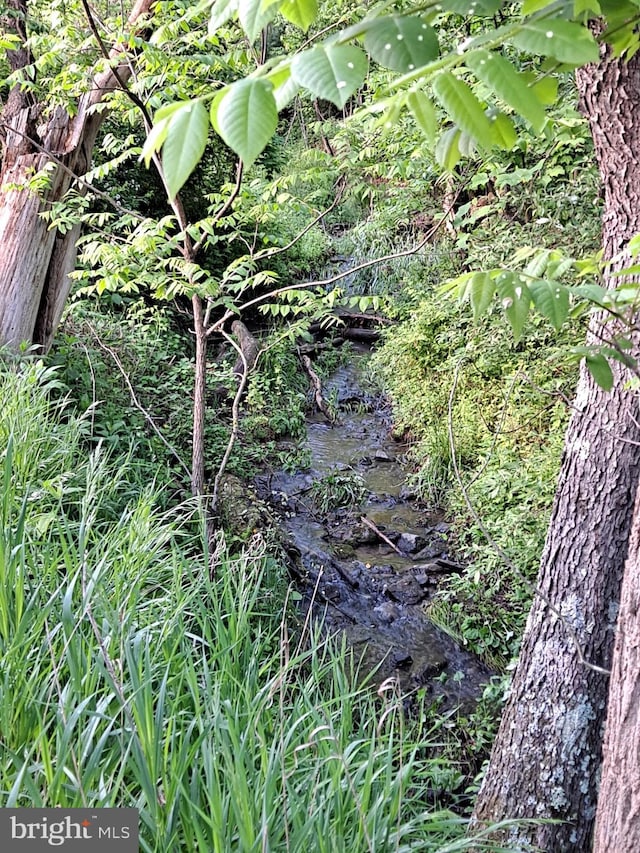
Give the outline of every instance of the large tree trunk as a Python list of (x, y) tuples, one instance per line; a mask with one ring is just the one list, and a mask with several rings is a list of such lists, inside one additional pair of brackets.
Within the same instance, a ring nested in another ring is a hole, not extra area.
[[(121, 47), (111, 51), (112, 67), (96, 75), (88, 92), (79, 99), (77, 113), (72, 117), (60, 107), (43, 120), (44, 107), (18, 88), (13, 89), (2, 112), (3, 156), (0, 172), (0, 344), (16, 349), (24, 342), (37, 344), (45, 351), (50, 346), (70, 289), (69, 275), (75, 263), (75, 245), (79, 232), (78, 227), (63, 235), (52, 229), (40, 214), (65, 195), (77, 176), (82, 176), (88, 169), (94, 145), (105, 111), (94, 109), (106, 93), (126, 82), (130, 75), (130, 65)], [(23, 39), (28, 0), (11, 0), (19, 16), (14, 30)], [(128, 21), (130, 28), (152, 7), (154, 0), (136, 0)], [(37, 191), (32, 188), (33, 177), (47, 168), (48, 178), (47, 189)], [(23, 67), (31, 62), (27, 50), (13, 52), (13, 68)]]
[(595, 853), (639, 851), (640, 846), (640, 489), (637, 494), (632, 531), (622, 590), (611, 677), (601, 782), (596, 823), (594, 849)]
[[(559, 483), (537, 584), (541, 594), (532, 606), (515, 675), (484, 783), (478, 796), (474, 818), (484, 824), (504, 818), (556, 818), (563, 823), (514, 829), (501, 837), (520, 850), (532, 844), (549, 853), (584, 853), (590, 849), (596, 805), (601, 743), (609, 681), (606, 675), (586, 665), (585, 660), (605, 669), (610, 667), (615, 623), (640, 469), (640, 433), (636, 394), (625, 386), (629, 372), (618, 365), (613, 392), (600, 391), (586, 370), (582, 369), (573, 415), (568, 428)], [(589, 116), (605, 194), (603, 229), (605, 258), (614, 258), (640, 229), (640, 56), (625, 64), (604, 54), (599, 64), (579, 71), (578, 80), (585, 112)], [(591, 342), (613, 331), (598, 318), (591, 330)], [(639, 339), (635, 335), (633, 355), (640, 355)], [(562, 618), (549, 611), (549, 601)]]

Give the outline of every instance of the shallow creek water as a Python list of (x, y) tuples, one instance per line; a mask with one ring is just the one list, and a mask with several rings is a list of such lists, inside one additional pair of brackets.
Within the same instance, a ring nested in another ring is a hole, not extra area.
[[(338, 370), (324, 388), (325, 395), (337, 401), (340, 414), (336, 423), (330, 426), (319, 416), (310, 417), (307, 427), (307, 445), (311, 460), (310, 469), (293, 473), (276, 471), (258, 478), (259, 493), (277, 509), (300, 570), (299, 584), (305, 607), (312, 606), (330, 633), (343, 632), (367, 671), (376, 668), (377, 682), (396, 675), (404, 692), (422, 688), (434, 696), (442, 696), (445, 707), (472, 704), (491, 674), (482, 663), (426, 618), (423, 609), (442, 573), (456, 568), (447, 550), (447, 525), (439, 514), (411, 498), (402, 461), (405, 448), (391, 438), (389, 413), (381, 398), (368, 390), (362, 375), (367, 353), (360, 351), (349, 365)], [(368, 494), (362, 504), (320, 514), (314, 506), (312, 492), (314, 483), (335, 472), (352, 472), (363, 480)]]

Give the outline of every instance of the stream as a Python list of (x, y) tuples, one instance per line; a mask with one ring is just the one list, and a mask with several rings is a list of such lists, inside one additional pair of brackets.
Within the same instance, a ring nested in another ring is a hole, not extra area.
[[(443, 708), (472, 707), (492, 673), (480, 661), (427, 619), (423, 610), (443, 573), (462, 570), (448, 554), (447, 525), (440, 514), (419, 503), (406, 484), (402, 459), (405, 447), (392, 439), (390, 413), (381, 396), (369, 391), (363, 373), (368, 353), (366, 348), (357, 348), (352, 362), (341, 368), (323, 386), (324, 395), (336, 403), (339, 414), (333, 426), (319, 414), (308, 417), (306, 446), (311, 460), (309, 469), (292, 473), (280, 470), (257, 478), (258, 493), (277, 511), (297, 565), (296, 575), (304, 609), (312, 608), (330, 634), (344, 634), (366, 673), (375, 669), (376, 683), (395, 676), (404, 694), (420, 689), (441, 702)], [(360, 504), (319, 511), (313, 495), (328, 478), (349, 484), (352, 479), (364, 497)]]

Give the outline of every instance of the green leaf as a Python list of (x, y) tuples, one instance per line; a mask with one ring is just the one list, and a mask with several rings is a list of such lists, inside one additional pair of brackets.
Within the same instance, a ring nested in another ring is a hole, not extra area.
[(591, 303), (600, 307), (605, 305), (610, 294), (608, 290), (602, 286), (595, 283), (584, 283), (586, 284), (575, 285), (569, 288), (571, 293)]
[(576, 18), (585, 13), (600, 16), (602, 11), (598, 0), (574, 0), (573, 16)]
[(494, 298), (496, 287), (493, 279), (489, 273), (485, 272), (477, 272), (472, 277), (467, 288), (474, 319), (477, 323), (480, 317), (484, 315)]
[(164, 105), (157, 110), (154, 117), (154, 123), (159, 122), (162, 120), (170, 118), (173, 114), (180, 110), (185, 108), (185, 106), (191, 101), (175, 101)]
[(542, 249), (540, 250), (535, 250), (533, 255), (525, 267), (525, 272), (531, 277), (541, 277), (546, 271), (551, 259), (551, 251), (547, 249)]
[(229, 86), (225, 86), (217, 92), (212, 101), (210, 108), (210, 118), (211, 124), (217, 134), (221, 136), (222, 135), (218, 124), (218, 110), (220, 103), (228, 92), (230, 87)]
[(153, 126), (146, 139), (139, 158), (144, 161), (146, 167), (149, 168), (150, 162), (154, 154), (160, 150), (166, 139), (168, 132), (169, 118), (164, 118), (157, 122), (157, 115), (155, 116)]
[(253, 43), (257, 38), (265, 27), (275, 16), (277, 9), (272, 6), (264, 7), (262, 0), (239, 0), (238, 9), (238, 16), (240, 23), (250, 42)]
[(524, 76), (532, 79), (532, 90), (542, 105), (546, 106), (554, 104), (557, 100), (558, 96), (558, 79), (554, 76), (547, 76), (536, 79), (535, 75), (525, 72)]
[(466, 57), (466, 63), (476, 77), (487, 85), (495, 95), (526, 119), (536, 132), (540, 132), (545, 121), (545, 113), (542, 105), (532, 88), (528, 84), (526, 78), (516, 70), (510, 62), (502, 56), (486, 50), (479, 50), (471, 53)]
[(474, 138), (482, 147), (491, 148), (493, 141), (493, 136), (491, 123), (485, 113), (484, 109), (467, 84), (446, 71), (438, 75), (434, 80), (433, 89), (438, 100), (459, 128)]
[(306, 88), (318, 97), (331, 101), (339, 108), (343, 108), (348, 99), (360, 86), (364, 80), (368, 66), (367, 57), (363, 51), (354, 46), (329, 44), (330, 45), (320, 45), (297, 55), (293, 58), (291, 65), (292, 76), (298, 84)]
[(211, 14), (208, 26), (208, 32), (210, 36), (215, 34), (216, 31), (230, 20), (238, 12), (238, 0), (218, 0), (212, 5)]
[(471, 158), (475, 157), (477, 153), (477, 146), (474, 137), (470, 136), (467, 132), (462, 131), (458, 140), (458, 149), (462, 157)]
[(475, 273), (471, 272), (466, 272), (452, 279), (447, 280), (436, 288), (436, 292), (447, 296), (452, 295), (456, 296), (461, 302), (469, 296), (468, 292), (469, 284)]
[(403, 73), (414, 70), (437, 58), (439, 54), (439, 45), (435, 31), (420, 16), (400, 16), (394, 15), (375, 19), (365, 33), (364, 45), (371, 58), (384, 67)]
[(0, 49), (5, 50), (13, 50), (17, 49), (21, 45), (21, 41), (20, 37), (14, 34), (10, 33), (2, 33), (0, 36)]
[(290, 64), (279, 66), (265, 77), (273, 84), (273, 94), (276, 102), (276, 106), (278, 113), (286, 107), (293, 99), (299, 91), (299, 86), (291, 75), (291, 71)]
[(162, 164), (169, 197), (173, 199), (185, 182), (201, 158), (207, 142), (209, 126), (208, 111), (200, 100), (187, 102), (172, 114), (168, 121), (167, 133), (162, 149)]
[(524, 51), (536, 55), (553, 57), (561, 62), (577, 66), (599, 60), (599, 48), (591, 32), (585, 27), (579, 24), (558, 19), (547, 19), (539, 21), (530, 21), (523, 24), (521, 31), (514, 36), (510, 40), (515, 46)]
[(407, 97), (407, 104), (417, 124), (424, 134), (431, 145), (434, 143), (439, 124), (433, 104), (427, 95), (420, 91), (411, 91)]
[(569, 308), (569, 294), (567, 288), (555, 281), (543, 280), (539, 279), (529, 283), (529, 289), (535, 306), (545, 318), (549, 320), (557, 331), (561, 329), (568, 316)]
[(597, 353), (590, 355), (585, 355), (585, 361), (588, 369), (596, 383), (605, 391), (610, 391), (613, 386), (613, 374), (610, 366), (604, 355)]
[(317, 0), (284, 0), (279, 9), (282, 15), (293, 24), (306, 32), (311, 24), (315, 21), (318, 11), (318, 7)]
[(503, 271), (496, 280), (497, 291), (505, 314), (511, 326), (515, 342), (520, 340), (524, 326), (528, 316), (531, 302), (531, 295), (523, 277), (508, 271)]
[(435, 155), (437, 163), (443, 168), (448, 171), (452, 171), (461, 159), (461, 153), (459, 147), (461, 132), (458, 127), (454, 126), (445, 131), (440, 137), (435, 148)]
[(392, 98), (386, 103), (388, 104), (381, 115), (376, 122), (375, 127), (382, 127), (387, 130), (397, 125), (404, 105), (401, 99), (396, 97), (397, 98)]
[(224, 93), (216, 105), (215, 127), (220, 135), (230, 148), (242, 159), (246, 166), (250, 166), (264, 149), (274, 133), (277, 125), (277, 111), (271, 83), (263, 79), (246, 78), (233, 83)]
[(494, 144), (503, 149), (508, 151), (512, 149), (517, 141), (517, 134), (513, 123), (511, 119), (503, 113), (500, 112), (489, 116), (492, 124), (493, 136)]
[(461, 15), (470, 16), (492, 15), (496, 13), (503, 4), (503, 0), (442, 0), (439, 4), (444, 10), (455, 12)]
[(523, 0), (522, 11), (522, 15), (528, 15), (547, 7), (552, 4), (556, 0)]

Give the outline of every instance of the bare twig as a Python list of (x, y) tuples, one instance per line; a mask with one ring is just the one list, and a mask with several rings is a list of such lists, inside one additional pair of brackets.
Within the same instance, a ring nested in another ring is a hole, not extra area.
[(214, 481), (211, 503), (212, 508), (215, 513), (217, 507), (220, 485), (239, 430), (240, 403), (245, 390), (249, 375), (249, 366), (245, 355), (240, 345), (229, 335), (225, 332), (221, 331), (222, 336), (237, 352), (241, 361), (243, 369), (239, 384), (235, 394), (232, 406), (232, 426), (229, 440), (216, 474)]
[(215, 324), (207, 329), (207, 334), (217, 331), (233, 314), (239, 314), (247, 309), (292, 290), (299, 290), (317, 287), (326, 287), (363, 270), (367, 269), (386, 262), (414, 255), (427, 245), (444, 225), (450, 212), (453, 208), (457, 199), (457, 195), (451, 202), (448, 208), (434, 225), (420, 241), (409, 248), (381, 256), (372, 260), (363, 262), (325, 279), (310, 281), (282, 287), (256, 297), (239, 306), (234, 310), (229, 309)]
[(102, 341), (95, 328), (89, 323), (89, 327), (97, 343), (113, 360), (121, 374), (126, 384), (130, 394), (131, 399), (134, 405), (143, 415), (154, 431), (166, 447), (178, 462), (188, 477), (191, 478), (191, 471), (175, 448), (165, 437), (146, 408), (139, 401), (129, 377), (120, 360), (116, 352), (110, 347)]
[(361, 521), (368, 527), (400, 556), (407, 557), (385, 534), (381, 532), (379, 528), (365, 516), (361, 516)]
[(309, 222), (306, 226), (295, 235), (289, 243), (281, 247), (272, 247), (261, 251), (256, 254), (253, 259), (256, 260), (273, 257), (289, 250), (317, 224), (336, 208), (342, 198), (346, 185), (346, 177), (341, 177), (334, 186), (334, 198), (331, 204), (326, 208), (318, 213), (314, 219)]
[(97, 404), (96, 385), (96, 380), (95, 373), (87, 346), (83, 341), (81, 345), (85, 353), (91, 376), (92, 384), (92, 403), (90, 407), (91, 415), (91, 419), (90, 434), (92, 438), (94, 434), (95, 420), (95, 413)]
[(100, 190), (91, 183), (68, 167), (61, 158), (57, 156), (38, 142), (37, 140), (5, 122), (0, 121), (0, 127), (4, 129), (9, 129), (17, 135), (26, 140), (38, 151), (47, 155), (47, 158), (68, 175), (77, 183), (84, 188), (90, 191), (94, 195), (102, 199), (112, 206), (118, 213), (128, 216), (140, 221), (144, 221), (145, 217), (138, 212), (130, 210), (117, 202), (112, 196)]
[[(217, 211), (209, 219), (210, 223), (214, 225), (221, 220), (228, 211), (240, 192), (243, 177), (244, 169), (243, 161), (239, 159), (236, 164), (236, 178), (234, 186), (228, 197)], [(192, 251), (195, 257), (202, 246), (204, 237), (194, 244)], [(205, 328), (209, 321), (205, 320)]]
[(320, 378), (313, 368), (311, 360), (309, 356), (298, 353), (311, 382), (313, 390), (315, 403), (317, 407), (330, 424), (334, 424), (336, 419), (322, 393), (322, 387)]

